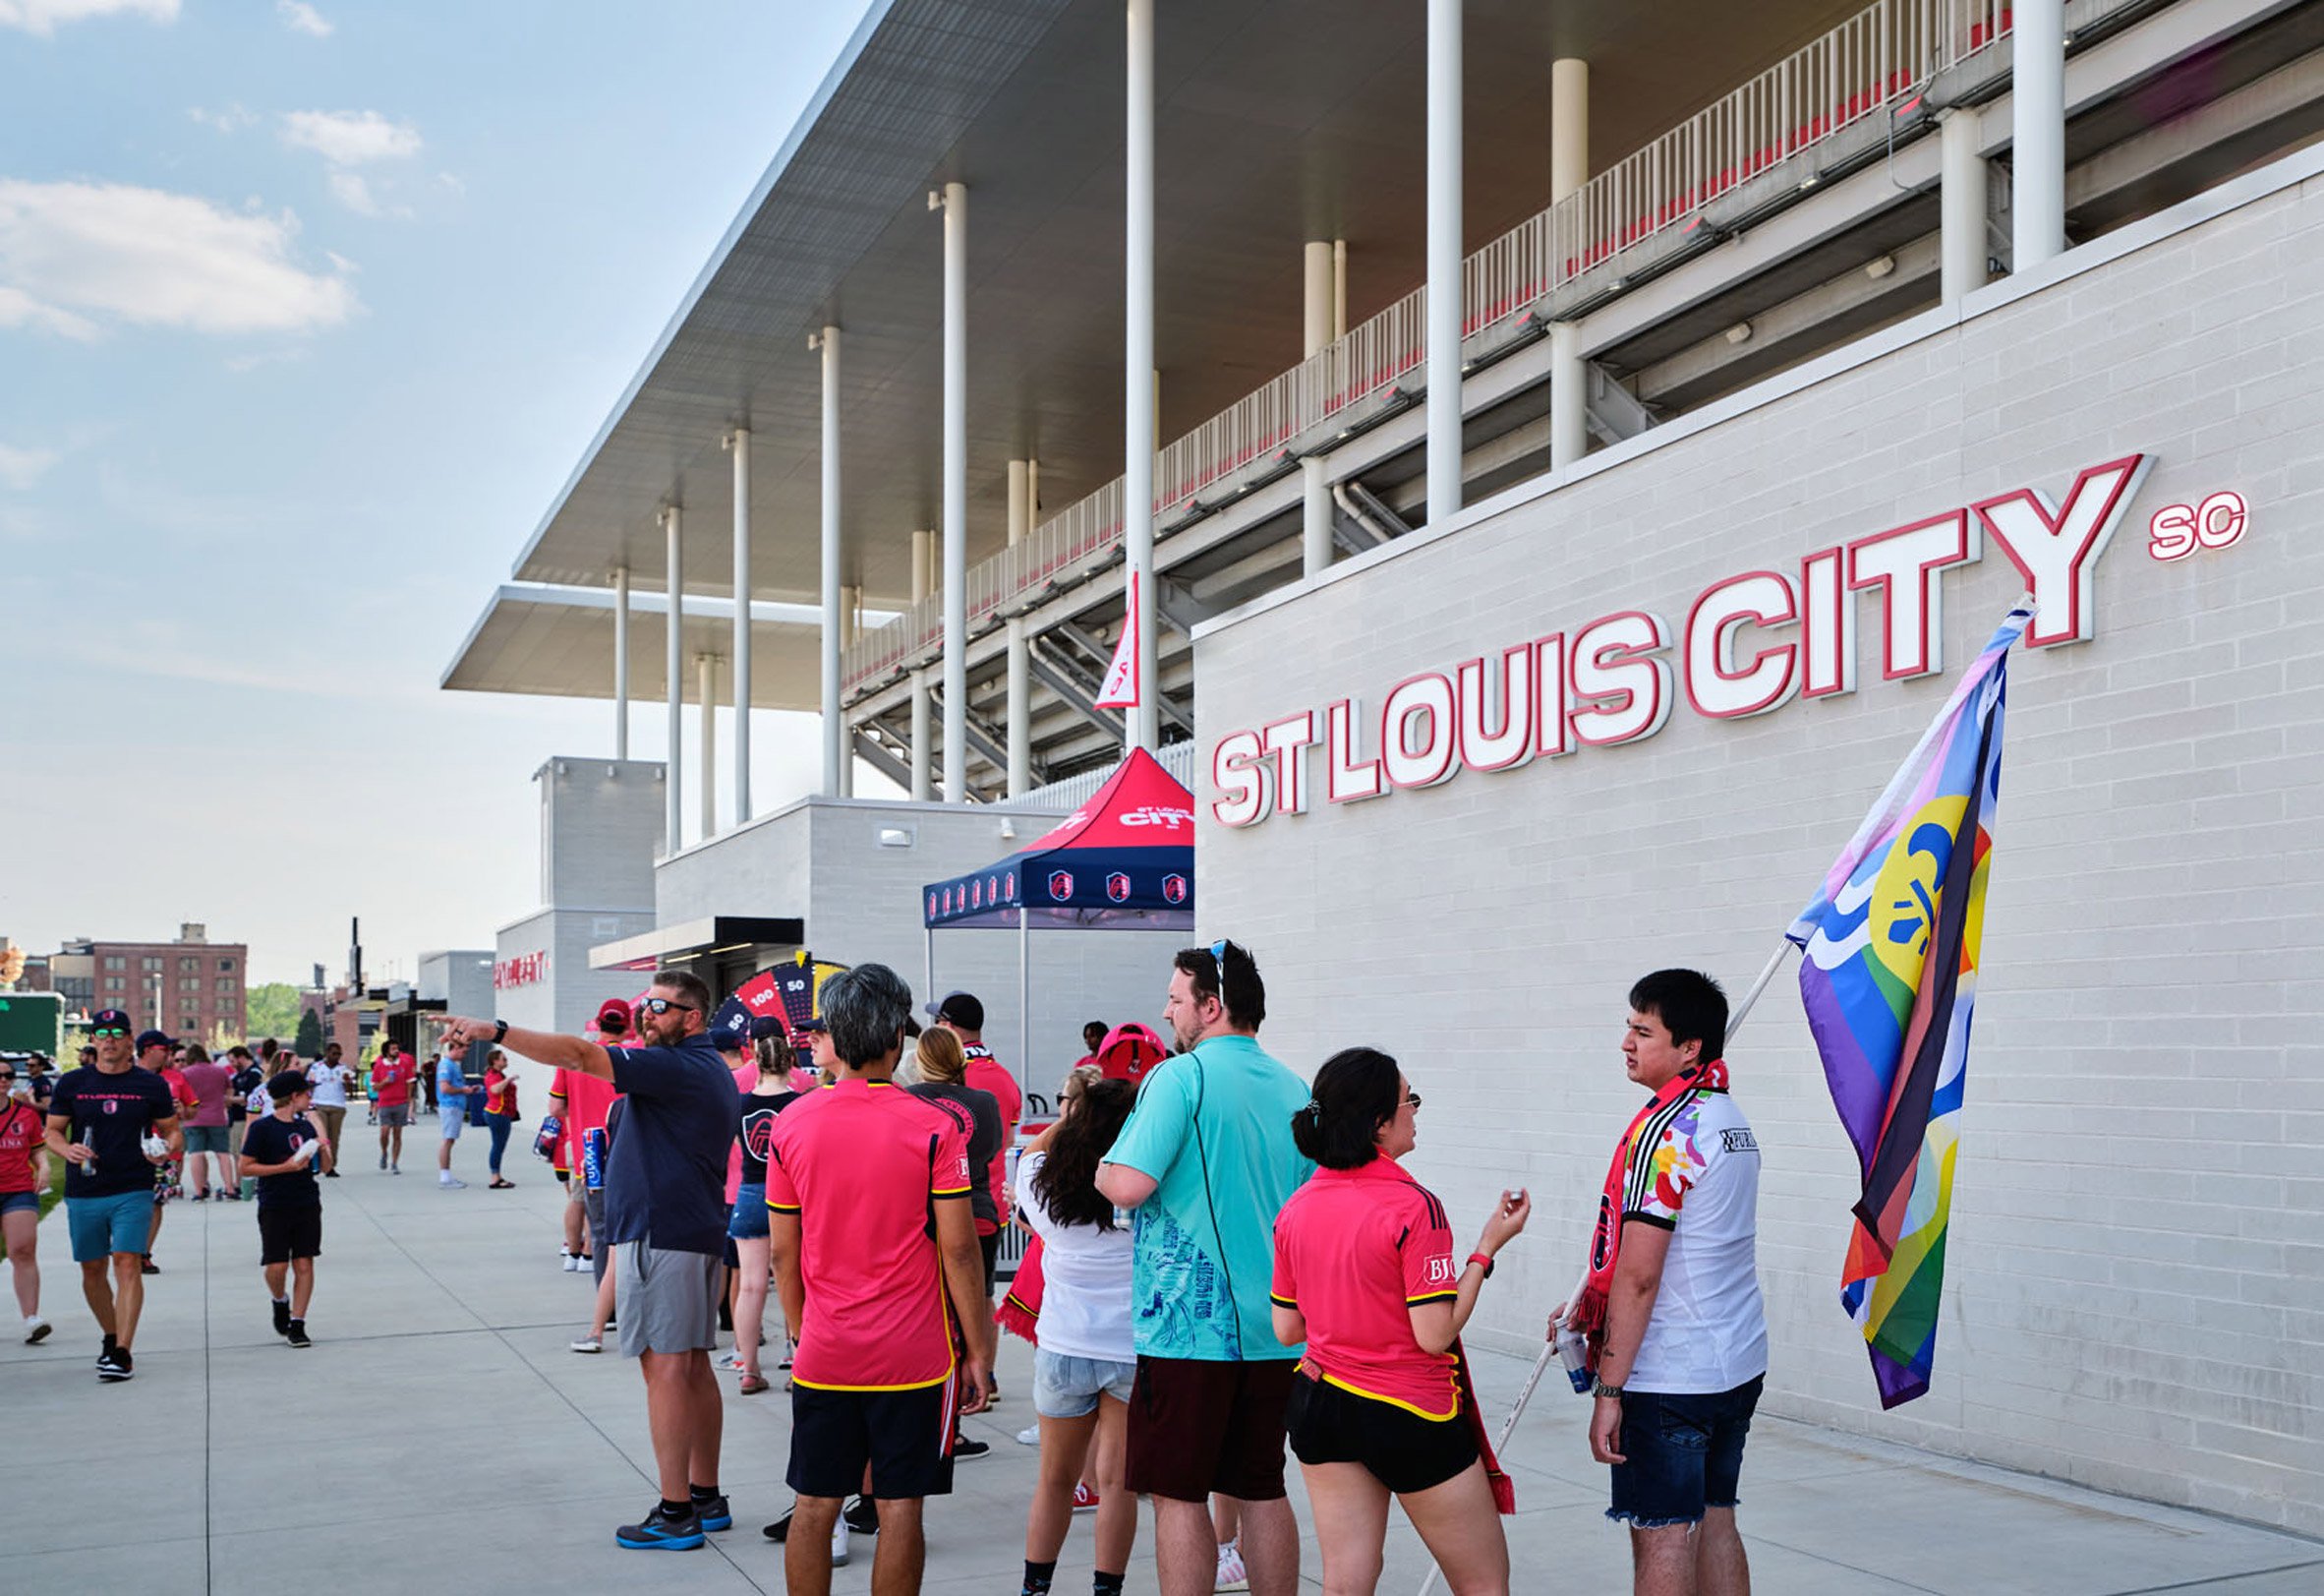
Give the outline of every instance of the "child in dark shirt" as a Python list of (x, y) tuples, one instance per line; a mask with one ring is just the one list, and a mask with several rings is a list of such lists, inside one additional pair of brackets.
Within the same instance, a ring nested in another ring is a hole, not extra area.
[(262, 1268), (272, 1303), (273, 1327), (294, 1348), (311, 1346), (305, 1323), (314, 1285), (314, 1264), (320, 1246), (320, 1203), (318, 1169), (328, 1170), (332, 1157), (319, 1123), (309, 1114), (313, 1090), (304, 1073), (285, 1070), (266, 1084), (273, 1112), (251, 1121), (246, 1131), (241, 1173), (257, 1181)]

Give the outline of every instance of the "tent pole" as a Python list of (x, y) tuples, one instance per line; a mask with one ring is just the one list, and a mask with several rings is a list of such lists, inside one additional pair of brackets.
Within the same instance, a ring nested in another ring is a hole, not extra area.
[(1030, 1093), (1030, 1066), (1032, 1047), (1032, 1036), (1029, 1014), (1029, 911), (1020, 903), (1018, 908), (1020, 1042), (1019, 1094)]
[(933, 988), (933, 926), (925, 926), (924, 931), (924, 959), (922, 999), (923, 1003), (936, 1000)]

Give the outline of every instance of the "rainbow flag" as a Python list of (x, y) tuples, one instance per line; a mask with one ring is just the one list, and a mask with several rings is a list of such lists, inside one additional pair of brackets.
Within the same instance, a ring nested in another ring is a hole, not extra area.
[(1926, 1393), (1933, 1364), (1953, 1169), (2000, 778), (2008, 652), (2035, 614), (2030, 597), (2009, 612), (1786, 934), (1803, 950), (1800, 992), (1837, 1113), (1858, 1154), (1862, 1181), (1840, 1298), (1866, 1339), (1885, 1409)]

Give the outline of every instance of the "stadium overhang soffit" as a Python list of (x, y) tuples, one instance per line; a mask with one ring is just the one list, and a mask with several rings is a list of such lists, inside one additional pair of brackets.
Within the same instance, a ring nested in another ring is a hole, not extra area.
[[(614, 691), (615, 600), (610, 591), (509, 584), (497, 588), (440, 680), (442, 689), (610, 700)], [(819, 707), (819, 629), (815, 611), (763, 601), (752, 606), (752, 702), (760, 708), (813, 711)], [(663, 594), (632, 594), (630, 627), (630, 692), (635, 704), (667, 699), (667, 605)], [(689, 599), (683, 620), (684, 701), (698, 701), (695, 658), (707, 654), (725, 661), (731, 653), (733, 617), (730, 599)], [(721, 704), (731, 700), (731, 677), (722, 665), (715, 691)]]
[[(753, 592), (811, 604), (817, 595), (821, 364), (807, 337), (828, 323), (842, 327), (842, 581), (885, 609), (910, 596), (909, 531), (935, 526), (940, 496), (942, 224), (928, 211), (927, 191), (950, 180), (967, 184), (969, 560), (981, 560), (1005, 543), (1007, 459), (1037, 458), (1042, 518), (1117, 477), (1122, 469), (1123, 0), (876, 0), (514, 564), (518, 580), (601, 587), (624, 564), (639, 588), (667, 584), (661, 507), (681, 505), (687, 593), (731, 593), (731, 466), (721, 438), (738, 424), (752, 432)], [(1425, 9), (1415, 0), (1158, 0), (1157, 358), (1164, 440), (1194, 427), (1301, 359), (1303, 242), (1345, 239), (1351, 325), (1423, 280)], [(1472, 250), (1547, 206), (1550, 62), (1569, 55), (1591, 63), (1593, 162), (1606, 166), (1857, 10), (1864, 0), (1671, 0), (1645, 6), (1631, 0), (1466, 0), (1466, 234)]]

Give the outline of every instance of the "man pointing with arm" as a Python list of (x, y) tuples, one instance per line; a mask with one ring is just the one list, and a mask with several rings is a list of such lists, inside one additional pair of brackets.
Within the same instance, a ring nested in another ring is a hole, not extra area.
[(586, 1038), (522, 1030), (492, 1019), (447, 1019), (444, 1040), (483, 1041), (552, 1066), (610, 1081), (629, 1100), (621, 1135), (612, 1142), (606, 1178), (606, 1232), (595, 1244), (624, 1248), (615, 1283), (621, 1352), (640, 1359), (662, 1500), (641, 1521), (616, 1528), (616, 1544), (629, 1549), (688, 1549), (702, 1546), (705, 1532), (730, 1528), (732, 1515), (718, 1484), (724, 1408), (707, 1353), (716, 1343), (726, 1219), (723, 1197), (727, 1146), (739, 1108), (732, 1077), (705, 1034), (711, 997), (703, 981), (684, 970), (660, 972), (636, 1013), (641, 1044), (605, 1046)]

